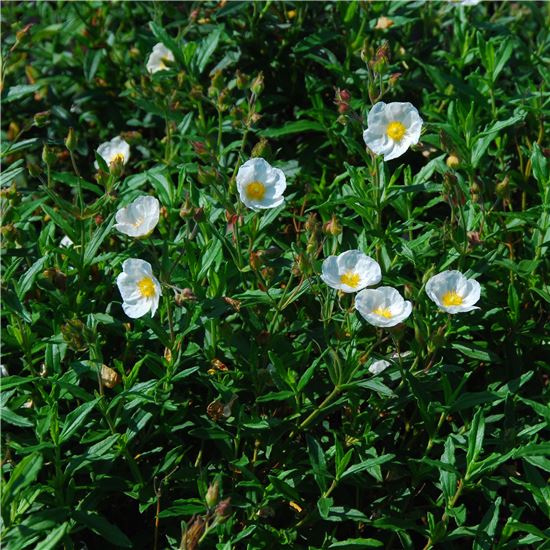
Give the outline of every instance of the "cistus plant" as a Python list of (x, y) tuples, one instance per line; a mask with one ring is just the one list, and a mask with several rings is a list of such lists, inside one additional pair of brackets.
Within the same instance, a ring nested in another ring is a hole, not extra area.
[(2, 5), (1, 85), (2, 343), (0, 367), (2, 438), (1, 545), (7, 549), (102, 548), (173, 549), (546, 548), (550, 538), (548, 413), (550, 188), (546, 134), (549, 5), (542, 2), (221, 2), (9, 2)]

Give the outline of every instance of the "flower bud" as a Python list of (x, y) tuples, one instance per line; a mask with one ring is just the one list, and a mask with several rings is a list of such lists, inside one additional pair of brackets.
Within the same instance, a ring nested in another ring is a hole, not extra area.
[(46, 144), (44, 144), (42, 152), (42, 159), (44, 163), (48, 166), (52, 166), (56, 159), (57, 158), (55, 153), (51, 147), (50, 147)]
[(16, 42), (19, 44), (24, 43), (28, 38), (28, 34), (33, 24), (28, 24), (16, 33)]
[(48, 111), (42, 111), (35, 114), (33, 118), (33, 122), (36, 127), (42, 127), (46, 126), (49, 122), (51, 111), (47, 110)]
[(93, 335), (90, 329), (81, 321), (77, 319), (73, 319), (61, 326), (61, 330), (63, 338), (70, 348), (76, 351), (83, 351), (87, 349), (90, 341), (92, 341)]
[(257, 96), (259, 96), (262, 92), (264, 88), (264, 76), (262, 71), (260, 71), (260, 72), (256, 77), (252, 83), (251, 85), (251, 89), (253, 93)]
[(393, 87), (401, 77), (402, 75), (402, 73), (397, 72), (391, 74), (388, 81), (390, 87)]
[(180, 217), (184, 219), (192, 217), (194, 213), (194, 208), (191, 203), (189, 196), (187, 196), (185, 202), (182, 206), (179, 212)]
[(195, 550), (199, 547), (199, 542), (204, 532), (205, 528), (205, 520), (201, 516), (197, 516), (188, 528), (184, 536), (182, 547), (186, 550)]
[(207, 507), (210, 508), (214, 507), (218, 503), (219, 495), (219, 479), (216, 479), (209, 487), (206, 494), (205, 499)]
[(211, 86), (214, 90), (219, 91), (221, 91), (224, 87), (224, 83), (223, 74), (221, 70), (217, 70), (214, 74), (211, 79)]
[(236, 85), (239, 90), (243, 90), (248, 85), (249, 81), (249, 77), (238, 69), (237, 68), (236, 75)]
[(77, 143), (77, 139), (73, 128), (71, 127), (68, 132), (67, 136), (65, 139), (65, 145), (67, 149), (71, 152), (73, 152), (75, 148)]
[(110, 174), (116, 178), (118, 178), (122, 175), (124, 168), (124, 159), (122, 155), (116, 155), (109, 164), (109, 168)]
[(502, 181), (497, 184), (495, 188), (496, 194), (498, 198), (505, 199), (509, 198), (510, 190), (510, 181), (508, 176), (506, 176)]
[(230, 517), (232, 512), (231, 505), (231, 498), (229, 497), (220, 502), (216, 507), (215, 512), (217, 518), (219, 523), (221, 523)]
[(330, 221), (326, 222), (323, 226), (323, 232), (330, 235), (335, 236), (340, 235), (343, 230), (341, 225), (335, 215), (333, 215)]
[(121, 378), (119, 374), (108, 366), (103, 364), (101, 368), (100, 375), (102, 385), (108, 388), (112, 389), (121, 382)]
[(272, 151), (271, 146), (266, 138), (261, 138), (259, 142), (256, 143), (252, 150), (251, 154), (251, 158), (255, 158), (258, 157), (266, 159), (268, 162), (272, 156)]
[(454, 169), (458, 168), (459, 164), (460, 166), (460, 161), (456, 154), (452, 153), (447, 157), (446, 162), (446, 164), (449, 168)]

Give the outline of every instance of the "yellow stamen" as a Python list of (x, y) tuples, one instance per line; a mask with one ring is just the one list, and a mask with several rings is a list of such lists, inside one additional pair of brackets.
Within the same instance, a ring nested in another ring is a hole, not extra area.
[(140, 227), (143, 224), (144, 220), (144, 219), (140, 217), (138, 218), (137, 218), (135, 222), (132, 224), (131, 225), (136, 228)]
[(247, 185), (246, 190), (246, 194), (249, 199), (254, 200), (262, 200), (265, 194), (266, 189), (263, 183), (257, 181), (253, 181)]
[(404, 136), (406, 132), (406, 128), (401, 122), (397, 121), (392, 121), (394, 122), (389, 123), (386, 130), (386, 133), (389, 138), (395, 141), (400, 141)]
[(143, 298), (150, 298), (155, 296), (156, 292), (155, 286), (151, 277), (145, 277), (139, 281), (138, 280), (137, 286), (140, 293)]
[(117, 163), (124, 163), (124, 158), (125, 158), (123, 153), (116, 153), (112, 158), (110, 162), (110, 164)]
[(359, 284), (360, 282), (360, 278), (359, 274), (350, 271), (340, 276), (340, 282), (352, 288), (356, 288)]
[(448, 291), (443, 295), (442, 300), (443, 305), (447, 307), (452, 306), (460, 306), (463, 302), (463, 298), (455, 291)]
[(379, 307), (373, 311), (373, 313), (386, 318), (392, 318), (392, 314), (389, 308), (384, 308), (380, 306), (381, 307)]

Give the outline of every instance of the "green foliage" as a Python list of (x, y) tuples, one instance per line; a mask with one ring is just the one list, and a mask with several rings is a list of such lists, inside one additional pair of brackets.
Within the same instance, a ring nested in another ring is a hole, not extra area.
[[(1, 541), (6, 550), (30, 548), (324, 548), (547, 548), (548, 540), (550, 445), (548, 441), (550, 180), (544, 121), (548, 113), (549, 5), (541, 2), (486, 2), (470, 7), (454, 2), (91, 2), (3, 4), (1, 191), (2, 231), (2, 363), (10, 374), (1, 378), (2, 452)], [(396, 287), (414, 306), (411, 317), (391, 331), (371, 327), (353, 310), (353, 295), (332, 291), (318, 278), (324, 258), (358, 248), (380, 263), (384, 285)], [(411, 101), (425, 121), (420, 143), (388, 163), (366, 151), (362, 135), (373, 102)], [(285, 204), (255, 213), (240, 203), (235, 182), (238, 167), (252, 156), (263, 156), (287, 175)], [(127, 258), (148, 260), (163, 288), (158, 313), (134, 319), (125, 316), (116, 280)], [(481, 282), (480, 310), (451, 316), (439, 311), (423, 290), (431, 275), (454, 268)], [(116, 212), (143, 194), (160, 199), (160, 221), (151, 235), (139, 240), (114, 230)], [(119, 134), (131, 145), (128, 164), (107, 163), (96, 148)], [(162, 71), (147, 73), (146, 60), (157, 41), (173, 52)], [(385, 357), (392, 364), (379, 375), (368, 372), (373, 361)]]

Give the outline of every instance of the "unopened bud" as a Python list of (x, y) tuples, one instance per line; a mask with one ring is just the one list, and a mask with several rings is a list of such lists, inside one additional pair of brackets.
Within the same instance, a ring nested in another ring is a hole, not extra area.
[(250, 253), (249, 262), (250, 266), (253, 271), (258, 271), (263, 264), (263, 262), (261, 257), (261, 253), (260, 253), (253, 251)]
[(454, 154), (450, 154), (447, 158), (446, 160), (446, 164), (449, 168), (453, 169), (457, 168), (460, 164), (460, 161), (458, 157)]
[(395, 86), (395, 85), (402, 75), (402, 73), (396, 72), (397, 73), (392, 73), (389, 78), (388, 82), (390, 86), (391, 87)]
[(47, 110), (48, 111), (44, 111), (36, 113), (33, 118), (34, 125), (37, 127), (42, 127), (46, 126), (49, 122), (51, 111)]
[(205, 520), (201, 516), (197, 516), (188, 528), (184, 536), (182, 547), (186, 550), (195, 550), (199, 547), (199, 542), (204, 532), (205, 528)]
[(496, 194), (498, 198), (505, 199), (509, 198), (510, 186), (510, 181), (508, 176), (506, 176), (502, 181), (497, 184), (495, 188)]
[(256, 77), (252, 83), (251, 88), (252, 92), (257, 96), (259, 96), (262, 92), (264, 88), (264, 76), (262, 71), (260, 71), (260, 72)]
[(251, 155), (252, 158), (263, 158), (269, 161), (272, 156), (272, 151), (271, 146), (266, 138), (261, 138), (259, 142), (255, 144), (252, 150)]
[(100, 375), (102, 385), (108, 388), (113, 388), (120, 383), (121, 379), (120, 375), (115, 371), (106, 365), (103, 364), (101, 368)]
[(188, 301), (193, 301), (198, 300), (196, 296), (190, 288), (184, 288), (179, 292), (175, 295), (175, 299), (176, 305), (181, 306), (182, 306)]
[(323, 231), (327, 234), (334, 236), (340, 235), (343, 230), (341, 225), (335, 215), (333, 215), (330, 221), (326, 222), (323, 226)]
[(243, 90), (248, 85), (249, 81), (249, 77), (238, 69), (237, 68), (236, 75), (236, 85), (239, 90)]
[(120, 154), (116, 154), (110, 163), (109, 168), (110, 174), (116, 178), (118, 178), (122, 175), (124, 168), (124, 157)]
[(73, 128), (71, 127), (68, 132), (67, 136), (65, 139), (65, 145), (66, 147), (69, 151), (73, 152), (75, 148), (77, 143), (77, 139)]
[(205, 499), (208, 508), (212, 508), (218, 503), (219, 495), (219, 479), (216, 479), (209, 487), (206, 494)]
[(220, 502), (216, 507), (215, 511), (219, 524), (229, 518), (232, 512), (231, 505), (231, 498), (229, 497)]
[(26, 41), (28, 37), (28, 34), (32, 26), (32, 24), (27, 24), (25, 27), (16, 33), (16, 39), (17, 43), (22, 43)]
[(42, 159), (44, 163), (48, 166), (52, 166), (55, 161), (57, 157), (53, 149), (46, 144), (44, 144), (42, 152)]
[(224, 83), (223, 74), (221, 70), (217, 70), (214, 74), (211, 79), (211, 86), (214, 90), (221, 91), (224, 87)]

